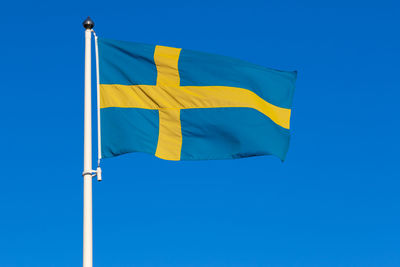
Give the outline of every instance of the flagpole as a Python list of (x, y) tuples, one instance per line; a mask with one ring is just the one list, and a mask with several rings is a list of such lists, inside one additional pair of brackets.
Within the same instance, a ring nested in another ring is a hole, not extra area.
[(94, 26), (94, 22), (89, 17), (83, 22), (83, 26), (85, 29), (85, 88), (84, 126), (84, 170), (83, 175), (84, 185), (83, 230), (83, 267), (93, 267), (93, 250), (92, 219), (92, 145), (92, 137), (91, 104), (91, 30)]

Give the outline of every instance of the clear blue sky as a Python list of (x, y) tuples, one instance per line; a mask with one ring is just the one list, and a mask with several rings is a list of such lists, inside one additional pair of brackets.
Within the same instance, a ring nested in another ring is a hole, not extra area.
[(243, 1), (239, 4), (234, 1), (98, 1), (9, 1), (0, 5), (0, 75), (1, 79), (0, 134), (0, 267), (39, 266), (80, 266), (82, 259), (82, 212), (84, 30), (80, 23), (90, 14), (96, 24), (95, 30), (102, 37), (185, 48), (235, 57), (273, 68), (299, 71), (292, 116), (292, 139), (286, 163), (272, 156), (227, 161), (167, 162), (149, 155), (137, 153), (103, 161), (103, 183), (94, 182), (94, 263), (96, 267), (109, 266), (228, 266), (400, 266), (400, 234), (399, 115), (400, 5), (394, 1), (302, 1)]

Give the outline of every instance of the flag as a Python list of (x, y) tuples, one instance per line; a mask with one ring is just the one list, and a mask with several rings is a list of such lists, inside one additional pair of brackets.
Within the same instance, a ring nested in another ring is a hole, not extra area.
[(98, 43), (100, 82), (101, 134), (101, 152), (103, 159), (131, 152), (145, 152), (167, 160), (193, 160), (226, 159), (265, 155), (274, 155), (284, 161), (288, 149), (291, 108), (297, 72), (281, 71), (264, 67), (233, 58), (171, 47), (135, 43), (99, 38)]

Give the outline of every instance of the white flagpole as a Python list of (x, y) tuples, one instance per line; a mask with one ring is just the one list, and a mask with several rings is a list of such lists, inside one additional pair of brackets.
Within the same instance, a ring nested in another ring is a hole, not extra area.
[(83, 174), (84, 184), (84, 193), (83, 236), (83, 267), (93, 267), (93, 247), (92, 224), (92, 153), (92, 149), (91, 104), (91, 30), (94, 26), (94, 22), (89, 17), (82, 23), (85, 29), (85, 96), (84, 119), (84, 170)]

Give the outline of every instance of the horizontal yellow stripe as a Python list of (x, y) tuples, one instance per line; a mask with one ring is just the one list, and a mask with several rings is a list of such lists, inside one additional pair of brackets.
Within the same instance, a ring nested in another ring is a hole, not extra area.
[(241, 88), (220, 86), (173, 86), (129, 85), (108, 85), (102, 84), (100, 87), (101, 108), (113, 107), (132, 108), (157, 109), (172, 109), (205, 108), (242, 107), (253, 108), (264, 114), (277, 124), (287, 129), (290, 129), (290, 118), (291, 110), (273, 105), (269, 103), (250, 90)]
[(160, 158), (168, 160), (180, 160), (181, 151), (182, 143), (182, 137), (180, 117), (180, 109), (164, 109), (159, 111), (159, 135), (157, 147), (155, 155)]

